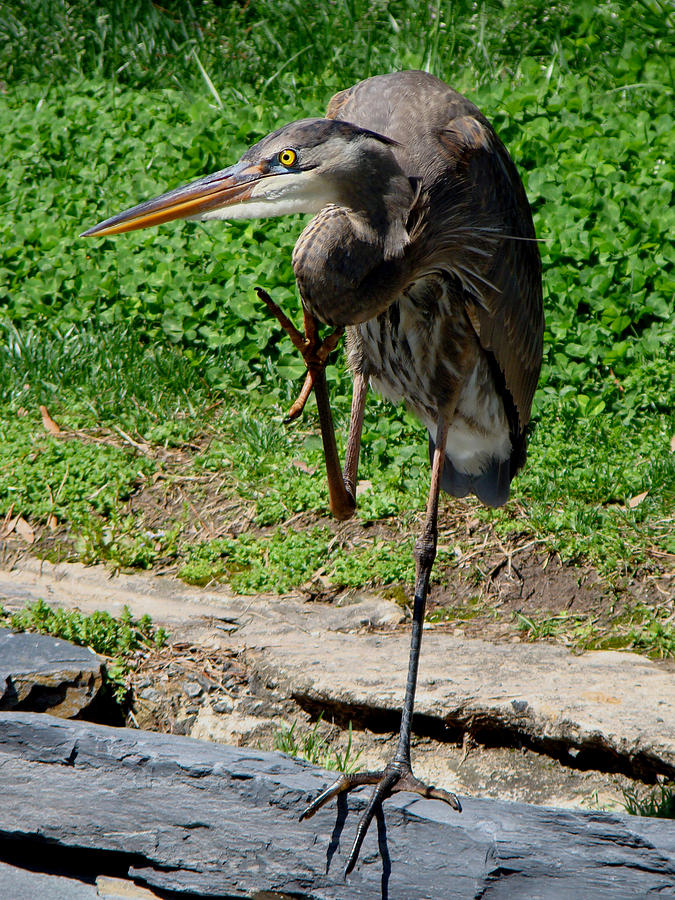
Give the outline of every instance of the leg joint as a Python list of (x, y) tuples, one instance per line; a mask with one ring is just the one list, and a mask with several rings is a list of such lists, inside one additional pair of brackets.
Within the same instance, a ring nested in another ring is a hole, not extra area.
[(422, 569), (431, 569), (436, 556), (437, 544), (437, 539), (435, 531), (429, 534), (425, 531), (416, 542), (413, 553), (414, 558), (418, 566)]

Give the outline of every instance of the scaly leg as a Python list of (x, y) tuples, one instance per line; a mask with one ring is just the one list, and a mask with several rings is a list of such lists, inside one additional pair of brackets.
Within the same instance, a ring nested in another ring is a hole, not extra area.
[(447, 414), (439, 421), (424, 530), (414, 549), (416, 564), (415, 593), (408, 675), (397, 750), (391, 762), (380, 772), (367, 772), (343, 775), (310, 804), (301, 816), (301, 820), (312, 816), (318, 809), (335, 796), (366, 784), (376, 785), (367, 807), (359, 823), (344, 875), (353, 870), (369, 825), (384, 800), (392, 794), (404, 790), (414, 792), (425, 797), (442, 800), (461, 812), (461, 805), (455, 794), (424, 784), (412, 774), (410, 752), (411, 729), (425, 608), (431, 570), (436, 556), (438, 503), (448, 429), (451, 416)]

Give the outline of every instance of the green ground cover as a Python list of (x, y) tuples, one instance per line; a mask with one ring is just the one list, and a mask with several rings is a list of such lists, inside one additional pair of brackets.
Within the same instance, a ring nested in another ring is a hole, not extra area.
[(0, 627), (10, 627), (15, 630), (47, 634), (86, 647), (107, 657), (106, 677), (118, 702), (123, 704), (129, 691), (129, 677), (144, 652), (160, 649), (166, 644), (167, 634), (164, 629), (155, 627), (148, 615), (135, 620), (126, 605), (120, 617), (116, 618), (101, 610), (85, 616), (78, 610), (67, 610), (49, 607), (42, 599), (13, 614), (6, 612), (0, 605)]
[[(303, 223), (299, 218), (242, 223), (177, 224), (105, 240), (81, 240), (78, 233), (109, 214), (236, 160), (248, 145), (285, 121), (322, 112), (333, 92), (369, 75), (400, 68), (427, 67), (476, 101), (494, 123), (519, 166), (533, 209), (544, 262), (545, 355), (527, 467), (514, 484), (513, 501), (503, 510), (470, 512), (505, 541), (524, 534), (568, 560), (591, 563), (608, 578), (672, 572), (675, 549), (675, 373), (674, 276), (672, 6), (655, 1), (571, 3), (507, 0), (482, 4), (390, 2), (200, 4), (102, 3), (92, 5), (24, 0), (0, 6), (0, 319), (0, 514), (25, 517), (50, 551), (125, 565), (171, 564), (191, 581), (225, 578), (238, 590), (289, 590), (324, 566), (333, 585), (408, 583), (411, 574), (406, 547), (427, 487), (428, 467), (423, 430), (405, 413), (373, 397), (368, 406), (360, 477), (371, 486), (360, 499), (360, 516), (377, 537), (357, 546), (335, 544), (326, 515), (326, 494), (313, 412), (291, 427), (281, 422), (304, 369), (290, 343), (258, 303), (253, 288), (261, 284), (289, 311), (298, 310), (290, 254)], [(159, 481), (196, 487), (159, 525), (135, 499)], [(189, 531), (216, 477), (226, 513), (218, 533)], [(328, 371), (338, 427), (344, 430), (349, 404), (349, 379), (340, 356)], [(64, 431), (60, 436), (44, 431), (38, 409), (42, 403)]]

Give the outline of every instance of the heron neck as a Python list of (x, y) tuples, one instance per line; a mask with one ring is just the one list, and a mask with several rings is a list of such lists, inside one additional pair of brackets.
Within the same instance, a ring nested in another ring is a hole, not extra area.
[(385, 259), (401, 256), (409, 242), (406, 224), (412, 206), (416, 197), (416, 192), (408, 178), (400, 170), (377, 173), (377, 189), (373, 190), (371, 178), (355, 182), (351, 181), (339, 186), (337, 203), (349, 218), (356, 238), (375, 248), (380, 248)]
[(389, 232), (382, 233), (376, 222), (360, 211), (332, 204), (325, 207), (306, 227), (295, 246), (293, 257), (293, 266), (304, 306), (325, 324), (341, 326), (358, 324), (376, 316), (389, 306), (399, 295), (404, 285), (407, 264), (403, 251), (387, 256), (386, 247)]

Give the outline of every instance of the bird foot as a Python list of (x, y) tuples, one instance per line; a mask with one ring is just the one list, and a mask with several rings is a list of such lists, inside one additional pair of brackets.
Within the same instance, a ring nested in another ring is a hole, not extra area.
[(409, 763), (393, 760), (383, 771), (343, 774), (331, 785), (322, 792), (300, 815), (300, 821), (311, 818), (318, 809), (337, 796), (364, 785), (374, 784), (375, 788), (367, 806), (359, 822), (345, 870), (345, 877), (351, 872), (356, 864), (363, 841), (373, 818), (381, 808), (383, 801), (393, 794), (402, 791), (417, 793), (423, 797), (440, 800), (448, 804), (458, 812), (462, 811), (461, 803), (453, 793), (426, 784), (414, 776)]
[(303, 357), (307, 370), (305, 381), (298, 397), (290, 408), (286, 421), (292, 421), (301, 414), (312, 390), (317, 372), (325, 368), (329, 354), (335, 349), (345, 329), (338, 328), (321, 341), (319, 337), (317, 320), (305, 310), (305, 336), (300, 332), (264, 289), (256, 288), (256, 293), (289, 336), (293, 344)]

